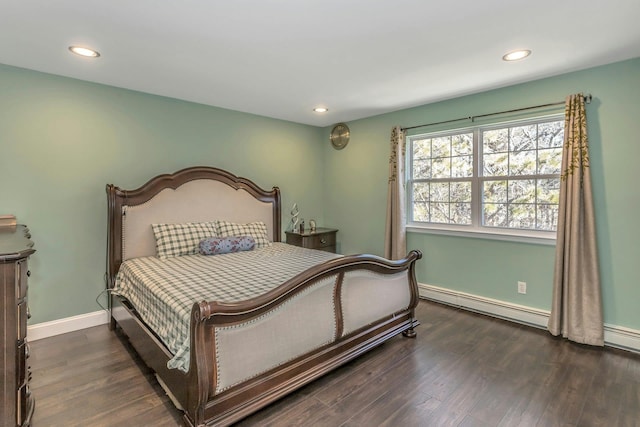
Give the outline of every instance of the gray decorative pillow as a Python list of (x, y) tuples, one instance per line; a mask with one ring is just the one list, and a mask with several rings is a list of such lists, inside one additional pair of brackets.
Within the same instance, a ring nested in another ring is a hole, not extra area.
[(216, 222), (205, 222), (201, 223), (163, 224), (151, 224), (156, 241), (157, 256), (162, 259), (179, 256), (197, 254), (199, 250), (199, 242), (206, 238), (216, 236), (218, 232)]
[(250, 236), (235, 236), (233, 237), (212, 237), (202, 240), (199, 244), (199, 253), (202, 255), (214, 255), (253, 250), (255, 246), (255, 240)]
[(220, 220), (216, 222), (219, 232), (218, 236), (222, 237), (245, 236), (251, 236), (255, 241), (255, 249), (266, 247), (271, 245), (271, 241), (269, 239), (266, 224), (261, 221), (243, 224), (239, 224)]

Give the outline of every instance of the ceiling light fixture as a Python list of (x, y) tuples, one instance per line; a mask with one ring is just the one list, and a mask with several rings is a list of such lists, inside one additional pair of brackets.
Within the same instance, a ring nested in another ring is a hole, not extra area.
[(515, 61), (523, 59), (527, 57), (531, 54), (531, 50), (518, 50), (507, 53), (501, 58), (505, 61)]
[(319, 113), (323, 113), (328, 112), (328, 108), (324, 107), (317, 107), (313, 109), (314, 112)]
[(87, 48), (76, 46), (69, 46), (69, 51), (75, 54), (86, 57), (96, 58), (100, 56), (100, 53), (94, 50)]

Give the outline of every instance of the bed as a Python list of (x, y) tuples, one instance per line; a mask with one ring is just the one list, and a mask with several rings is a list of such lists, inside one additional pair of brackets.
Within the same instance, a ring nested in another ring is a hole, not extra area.
[[(209, 167), (194, 167), (153, 178), (140, 188), (129, 191), (107, 184), (108, 209), (107, 287), (110, 291), (110, 326), (123, 332), (144, 362), (151, 368), (177, 407), (182, 410), (185, 426), (230, 425), (398, 334), (413, 337), (418, 324), (413, 312), (418, 302), (415, 262), (422, 257), (419, 251), (410, 251), (404, 259), (391, 261), (374, 255), (339, 255), (291, 246), (281, 242), (281, 202), (279, 188), (265, 190), (249, 180), (220, 169)], [(260, 224), (269, 238), (260, 249), (208, 256), (191, 253), (163, 259), (157, 232), (158, 225), (218, 224), (217, 233), (226, 222), (237, 225)], [(171, 317), (162, 324), (152, 319), (138, 296), (153, 292), (146, 290), (124, 292), (127, 284), (137, 283), (136, 273), (144, 272), (162, 284), (151, 286), (167, 290), (169, 305), (176, 305), (180, 322)], [(205, 292), (176, 297), (177, 282), (192, 281), (193, 277), (205, 284)], [(166, 333), (180, 335), (174, 339)]]

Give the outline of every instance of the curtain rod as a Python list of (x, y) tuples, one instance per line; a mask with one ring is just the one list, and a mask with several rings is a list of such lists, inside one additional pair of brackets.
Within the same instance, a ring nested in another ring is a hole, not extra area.
[[(527, 107), (503, 111), (471, 116), (464, 117), (437, 122), (430, 123), (407, 127), (402, 128), (403, 131), (423, 127), (456, 122), (465, 120), (469, 120), (473, 121), (478, 118), (486, 117), (503, 114), (524, 111), (534, 109), (547, 107), (565, 104), (565, 101), (556, 102)], [(584, 95), (584, 99), (587, 104), (591, 102), (592, 98), (592, 94)]]

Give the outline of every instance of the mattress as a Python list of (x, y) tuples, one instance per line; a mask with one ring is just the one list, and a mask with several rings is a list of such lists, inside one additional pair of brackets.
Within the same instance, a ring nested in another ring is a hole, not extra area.
[(123, 261), (115, 281), (114, 293), (127, 299), (137, 311), (141, 318), (158, 336), (174, 356), (167, 364), (169, 368), (176, 368), (186, 372), (189, 364), (189, 322), (193, 304), (200, 301), (235, 302), (247, 300), (264, 294), (311, 267), (339, 256), (331, 253), (303, 248), (282, 243), (273, 243), (271, 246), (251, 251), (210, 256), (194, 255), (177, 257), (161, 260), (156, 257), (141, 257)]

